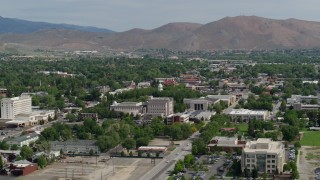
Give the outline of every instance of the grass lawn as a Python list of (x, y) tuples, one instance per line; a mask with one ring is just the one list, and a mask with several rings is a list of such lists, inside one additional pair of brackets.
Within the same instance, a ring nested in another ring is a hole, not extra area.
[(320, 146), (320, 140), (319, 142), (320, 136), (320, 132), (318, 131), (304, 131), (304, 133), (303, 137), (300, 142), (302, 146)]
[(247, 123), (244, 123), (237, 125), (238, 128), (241, 133), (244, 133), (244, 135), (247, 135), (248, 131), (248, 124)]

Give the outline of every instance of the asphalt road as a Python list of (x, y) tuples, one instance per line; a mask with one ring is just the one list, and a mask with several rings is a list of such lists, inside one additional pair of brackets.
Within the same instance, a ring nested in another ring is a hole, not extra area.
[(175, 163), (176, 162), (180, 159), (183, 159), (185, 155), (190, 154), (191, 149), (192, 145), (191, 146), (192, 140), (192, 139), (199, 135), (200, 134), (199, 132), (195, 132), (192, 136), (187, 139), (183, 141), (181, 141), (181, 144), (167, 156), (159, 162), (156, 166), (143, 176), (139, 179), (142, 180), (160, 180), (167, 179), (169, 175), (168, 171), (173, 170)]

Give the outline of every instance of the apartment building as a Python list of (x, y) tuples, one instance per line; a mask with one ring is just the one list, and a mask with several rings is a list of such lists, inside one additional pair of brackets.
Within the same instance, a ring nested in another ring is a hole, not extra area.
[(9, 145), (13, 145), (15, 144), (19, 146), (20, 147), (25, 146), (23, 145), (29, 146), (29, 144), (38, 140), (39, 138), (39, 134), (35, 133), (31, 133), (33, 134), (29, 134), (21, 136), (16, 137), (12, 139), (8, 139), (7, 142)]
[(30, 96), (28, 95), (21, 95), (20, 97), (8, 98), (3, 98), (1, 101), (1, 119), (14, 119), (16, 115), (24, 113), (31, 113), (32, 111), (32, 100)]
[(171, 114), (173, 114), (173, 98), (169, 97), (156, 97), (150, 96), (147, 102), (147, 114), (149, 114), (153, 116), (167, 116)]
[(269, 117), (270, 113), (269, 111), (263, 110), (257, 110), (239, 109), (234, 109), (227, 115), (231, 116), (232, 120), (235, 121), (243, 121), (247, 122), (252, 119), (262, 120), (266, 120)]
[(92, 150), (94, 154), (98, 154), (101, 152), (96, 144), (96, 141), (92, 140), (68, 140), (66, 141), (55, 141), (51, 142), (51, 150), (54, 151), (58, 151), (62, 150), (64, 153), (69, 154), (89, 154), (91, 150)]
[(247, 142), (243, 151), (241, 159), (241, 167), (242, 171), (244, 171), (246, 167), (249, 171), (251, 171), (255, 168), (257, 169), (259, 173), (274, 173), (278, 170), (279, 173), (283, 172), (283, 166), (285, 163), (285, 149), (283, 143), (279, 141), (272, 141), (271, 139), (265, 138), (260, 138), (255, 141), (251, 141)]

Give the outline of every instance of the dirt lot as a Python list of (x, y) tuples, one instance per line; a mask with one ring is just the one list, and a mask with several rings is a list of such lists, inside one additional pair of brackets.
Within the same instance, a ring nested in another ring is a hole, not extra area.
[[(150, 159), (130, 158), (115, 158), (109, 159), (105, 162), (99, 162), (104, 157), (97, 157), (99, 158), (92, 157), (88, 158), (76, 157), (64, 159), (62, 162), (57, 162), (49, 166), (42, 170), (39, 170), (29, 175), (24, 177), (23, 180), (44, 180), (42, 179), (51, 180), (56, 180), (59, 178), (66, 178), (64, 177), (72, 178), (75, 180), (102, 180), (100, 179), (116, 180), (120, 179), (122, 180), (129, 179), (136, 180), (153, 167)], [(83, 158), (83, 164), (81, 162)]]
[[(320, 147), (304, 146), (302, 146), (300, 153), (300, 155), (298, 167), (300, 178), (298, 179), (309, 180), (314, 180), (315, 178), (315, 174), (314, 170), (319, 167), (320, 167)], [(302, 151), (302, 155), (301, 153)]]

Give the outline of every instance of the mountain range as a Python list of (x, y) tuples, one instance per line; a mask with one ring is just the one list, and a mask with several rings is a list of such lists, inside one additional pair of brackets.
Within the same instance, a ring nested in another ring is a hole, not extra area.
[[(320, 48), (320, 23), (318, 22), (299, 20), (295, 19), (277, 20), (253, 16), (238, 16), (236, 17), (227, 17), (207, 24), (187, 23), (170, 23), (154, 29), (149, 30), (141, 29), (133, 29), (123, 32), (115, 32), (104, 29), (65, 25), (56, 26), (52, 25), (43, 27), (38, 24), (33, 22), (14, 19), (11, 21), (23, 22), (21, 25), (7, 22), (14, 25), (6, 27), (2, 23), (3, 17), (0, 21), (1, 30), (0, 41), (4, 46), (15, 47), (50, 49), (87, 50), (96, 50), (101, 51), (113, 49), (118, 50), (129, 50), (141, 48), (164, 48), (176, 50), (186, 50), (190, 51), (199, 50), (215, 50), (238, 49), (276, 49), (299, 48)], [(17, 26), (28, 31), (19, 32)], [(5, 20), (10, 22), (10, 19)]]

